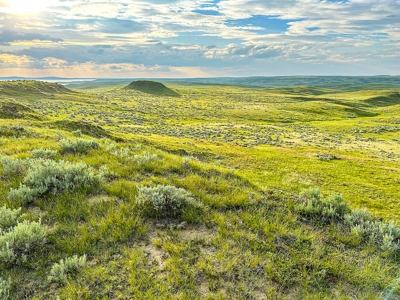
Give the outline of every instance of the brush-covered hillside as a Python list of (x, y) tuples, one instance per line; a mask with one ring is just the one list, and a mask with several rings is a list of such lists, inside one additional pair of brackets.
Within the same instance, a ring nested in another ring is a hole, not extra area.
[(6, 81), (0, 82), (0, 92), (2, 96), (14, 96), (39, 95), (44, 96), (48, 95), (57, 94), (61, 94), (70, 93), (71, 91), (62, 85), (55, 83), (44, 82), (40, 81), (28, 80), (19, 80), (15, 81)]
[[(399, 89), (345, 91), (317, 87), (253, 88), (237, 86), (174, 84), (173, 89), (180, 97), (147, 94), (112, 86), (72, 91), (46, 83), (26, 82), (0, 83), (0, 104), (0, 277), (0, 299), (400, 299), (400, 290), (398, 286), (400, 255), (400, 218), (398, 193), (400, 180), (400, 116)], [(38, 86), (55, 88), (32, 93), (32, 88)]]
[(176, 97), (180, 95), (174, 91), (166, 86), (162, 83), (154, 81), (137, 80), (139, 81), (134, 81), (132, 82), (123, 89), (128, 90), (134, 90), (142, 92), (147, 94), (163, 96), (169, 96)]

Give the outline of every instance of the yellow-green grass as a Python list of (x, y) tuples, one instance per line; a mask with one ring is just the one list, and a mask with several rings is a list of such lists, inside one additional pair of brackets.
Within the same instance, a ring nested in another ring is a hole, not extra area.
[[(12, 99), (47, 115), (45, 120), (1, 119), (0, 129), (0, 156), (29, 158), (33, 149), (48, 148), (60, 151), (61, 147), (57, 140), (63, 136), (73, 139), (82, 123), (82, 138), (96, 140), (101, 146), (85, 154), (65, 154), (58, 157), (73, 162), (85, 162), (98, 171), (106, 165), (110, 173), (95, 191), (80, 190), (42, 197), (21, 208), (32, 221), (40, 218), (49, 229), (48, 241), (43, 250), (33, 252), (26, 263), (12, 266), (0, 263), (1, 278), (12, 278), (12, 299), (101, 299), (380, 299), (397, 279), (399, 256), (380, 250), (379, 245), (359, 240), (339, 222), (320, 224), (305, 220), (296, 210), (297, 194), (304, 188), (320, 186), (324, 195), (332, 191), (341, 192), (351, 208), (367, 208), (373, 216), (400, 222), (398, 191), (400, 182), (399, 133), (394, 122), (399, 104), (395, 103), (388, 109), (371, 105), (360, 108), (359, 103), (391, 91), (363, 91), (352, 93), (336, 93), (330, 90), (319, 96), (303, 87), (283, 94), (276, 90), (221, 86), (174, 86), (174, 90), (182, 94), (180, 98), (155, 97), (115, 88), (79, 91), (74, 93), (56, 94), (51, 99), (44, 95), (30, 97), (17, 89)], [(155, 220), (146, 216), (136, 201), (137, 189), (142, 186), (154, 186), (158, 184), (171, 185), (188, 190), (201, 205), (201, 209), (184, 215), (181, 220)], [(64, 286), (46, 281), (52, 264), (76, 254), (88, 254), (88, 264), (79, 272), (71, 276)], [(19, 186), (23, 176), (6, 176), (0, 166), (0, 204), (15, 208), (19, 206), (7, 196), (9, 190)], [(132, 158), (145, 152), (156, 154), (157, 158), (141, 164)], [(347, 107), (361, 109), (365, 114), (349, 118)], [(167, 227), (183, 221), (189, 223), (181, 230)], [(111, 151), (113, 143), (117, 149), (127, 149), (128, 156)], [(317, 155), (325, 154), (337, 159), (321, 160)], [(105, 128), (104, 139), (94, 125)], [(378, 125), (386, 129), (376, 131)], [(325, 99), (341, 100), (334, 103)]]

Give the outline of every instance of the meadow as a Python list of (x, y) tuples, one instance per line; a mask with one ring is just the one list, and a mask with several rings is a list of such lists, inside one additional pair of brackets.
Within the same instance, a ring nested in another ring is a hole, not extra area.
[(334, 85), (258, 87), (246, 81), (242, 85), (165, 81), (171, 93), (149, 93), (124, 88), (127, 83), (98, 81), (65, 86), (35, 81), (0, 81), (0, 294), (0, 299), (384, 299), (400, 299), (400, 289), (394, 285), (399, 277), (400, 245), (400, 217), (398, 192), (400, 184), (400, 88), (396, 84), (384, 86), (381, 79), (378, 83), (345, 85), (344, 81)]

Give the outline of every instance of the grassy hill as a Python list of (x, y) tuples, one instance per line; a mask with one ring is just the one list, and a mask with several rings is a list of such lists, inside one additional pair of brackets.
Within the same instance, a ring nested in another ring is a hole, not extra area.
[(30, 108), (20, 103), (13, 101), (5, 100), (1, 100), (0, 98), (0, 119), (41, 119), (44, 117), (43, 116), (33, 109)]
[(175, 97), (179, 96), (179, 94), (165, 86), (165, 85), (159, 82), (139, 80), (140, 81), (134, 81), (124, 88), (126, 90), (134, 90), (153, 95), (166, 96), (170, 96)]
[[(139, 93), (110, 86), (51, 94), (44, 91), (31, 96), (31, 88), (43, 85), (32, 82), (13, 85), (13, 93), (0, 93), (0, 103), (14, 103), (18, 109), (0, 118), (0, 299), (383, 299), (400, 299), (400, 289), (395, 284), (399, 276), (400, 242), (398, 185), (400, 181), (400, 106), (396, 89), (346, 91), (305, 86), (265, 88), (187, 84), (173, 86), (180, 97)], [(25, 112), (46, 114), (46, 119), (26, 118)]]
[(16, 81), (6, 81), (0, 82), (0, 94), (3, 96), (35, 95), (61, 94), (67, 93), (71, 93), (71, 91), (62, 85), (55, 83), (44, 82), (40, 81), (28, 80), (18, 80)]

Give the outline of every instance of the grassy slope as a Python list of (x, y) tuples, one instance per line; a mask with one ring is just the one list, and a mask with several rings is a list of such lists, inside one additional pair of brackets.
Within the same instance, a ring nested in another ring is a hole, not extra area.
[(161, 83), (160, 82), (152, 81), (138, 80), (140, 81), (134, 81), (132, 82), (123, 89), (128, 90), (133, 90), (142, 92), (148, 94), (160, 96), (167, 96), (176, 97), (180, 95)]
[[(294, 210), (296, 199), (288, 190), (298, 193), (304, 187), (321, 186), (325, 192), (332, 190), (342, 193), (353, 208), (366, 207), (376, 216), (399, 221), (397, 190), (400, 178), (399, 148), (399, 103), (393, 90), (344, 93), (326, 90), (322, 93), (302, 87), (287, 91), (215, 86), (174, 86), (182, 98), (154, 97), (111, 88), (82, 93), (47, 95), (44, 91), (30, 96), (22, 91), (0, 96), (17, 101), (47, 115), (48, 120), (42, 121), (19, 119), (19, 129), (15, 129), (15, 120), (0, 119), (0, 149), (2, 156), (29, 157), (29, 151), (36, 148), (58, 149), (57, 134), (70, 135), (80, 123), (101, 125), (110, 138), (121, 137), (118, 147), (131, 147), (130, 157), (146, 151), (158, 154), (159, 160), (143, 164), (111, 154), (103, 140), (102, 146), (86, 155), (64, 155), (64, 160), (85, 161), (97, 169), (105, 163), (115, 175), (91, 195), (80, 192), (41, 199), (24, 209), (32, 219), (41, 217), (43, 223), (51, 228), (49, 242), (41, 253), (34, 253), (28, 264), (11, 268), (0, 264), (3, 279), (11, 276), (14, 283), (13, 294), (16, 298), (54, 299), (57, 295), (62, 299), (276, 299), (340, 299), (378, 299), (398, 276), (398, 258), (387, 255), (372, 245), (355, 240), (336, 223), (325, 225), (306, 222)], [(135, 202), (136, 187), (160, 183), (184, 187), (206, 206), (201, 219), (187, 218), (189, 224), (185, 230), (158, 229), (155, 221), (143, 217)], [(52, 263), (69, 256), (85, 253), (90, 257), (87, 266), (64, 286), (46, 283), (46, 278)], [(6, 196), (10, 188), (18, 186), (22, 178), (1, 176), (0, 204), (16, 207)], [(86, 138), (103, 136), (104, 132), (94, 126), (82, 128)], [(314, 154), (326, 153), (337, 156), (339, 160), (321, 161)], [(378, 97), (389, 98), (385, 107), (371, 100)], [(187, 155), (198, 159), (183, 159)]]

